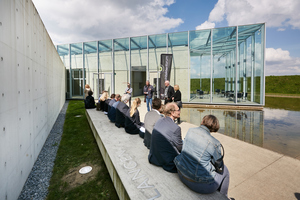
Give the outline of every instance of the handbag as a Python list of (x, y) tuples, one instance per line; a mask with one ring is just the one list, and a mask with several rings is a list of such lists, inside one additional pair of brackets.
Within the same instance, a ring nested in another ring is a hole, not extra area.
[(211, 157), (211, 163), (215, 168), (217, 173), (222, 174), (224, 169), (224, 163), (223, 159), (225, 154), (224, 148), (223, 148), (222, 144), (220, 144), (222, 148), (223, 152), (223, 153), (222, 157), (217, 160), (214, 162), (213, 161), (213, 157)]

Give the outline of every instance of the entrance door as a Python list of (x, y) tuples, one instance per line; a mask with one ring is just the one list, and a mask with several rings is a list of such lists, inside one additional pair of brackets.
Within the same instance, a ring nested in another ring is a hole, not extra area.
[(73, 69), (71, 70), (72, 74), (72, 98), (75, 97), (75, 98), (77, 97), (81, 98), (83, 95), (84, 86), (83, 83), (83, 73), (82, 69)]
[(113, 78), (113, 74), (111, 73), (93, 73), (93, 82), (94, 96), (95, 100), (97, 98), (99, 98), (103, 91), (104, 90), (108, 91), (108, 93), (110, 96), (113, 92), (114, 94)]
[(151, 86), (152, 84), (155, 89), (155, 95), (158, 99), (159, 97), (159, 93), (156, 91), (158, 91), (160, 87), (159, 88), (160, 84), (159, 86), (160, 82), (160, 71), (149, 71), (149, 73), (150, 81), (149, 79)]
[(132, 71), (131, 73), (132, 77), (132, 81), (131, 85), (133, 90), (132, 94), (133, 98), (135, 96), (139, 96), (143, 95), (143, 88), (146, 82), (146, 71)]

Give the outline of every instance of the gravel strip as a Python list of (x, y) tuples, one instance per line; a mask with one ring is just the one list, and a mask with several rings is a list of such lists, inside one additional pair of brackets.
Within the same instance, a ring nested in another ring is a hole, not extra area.
[(22, 200), (27, 199), (41, 200), (46, 199), (48, 192), (49, 183), (51, 178), (55, 159), (63, 131), (63, 127), (65, 119), (66, 112), (68, 105), (68, 101), (66, 101), (62, 109), (59, 114), (57, 119), (51, 130), (49, 135), (33, 167), (31, 172), (28, 177), (20, 194), (18, 200)]

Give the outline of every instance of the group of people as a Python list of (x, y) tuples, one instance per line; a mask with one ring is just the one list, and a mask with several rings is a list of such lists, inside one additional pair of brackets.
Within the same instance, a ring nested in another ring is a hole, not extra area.
[[(194, 191), (203, 194), (213, 193), (218, 190), (221, 193), (227, 196), (229, 184), (229, 172), (223, 161), (224, 153), (224, 149), (221, 143), (211, 135), (211, 132), (218, 132), (220, 124), (217, 118), (212, 115), (207, 115), (202, 119), (201, 126), (189, 129), (184, 140), (182, 140), (181, 131), (181, 127), (176, 123), (176, 119), (180, 123), (181, 101), (181, 95), (178, 84), (172, 87), (168, 81), (165, 82), (165, 91), (161, 96), (166, 101), (163, 106), (160, 98), (153, 98), (154, 87), (147, 81), (143, 91), (145, 96), (148, 111), (145, 116), (144, 123), (140, 121), (140, 116), (138, 108), (141, 104), (140, 98), (133, 99), (131, 106), (126, 105), (130, 102), (132, 90), (129, 83), (122, 98), (119, 94), (111, 95), (111, 100), (108, 101), (108, 96), (103, 93), (99, 100), (103, 102), (102, 111), (107, 112), (108, 118), (119, 128), (124, 127), (126, 132), (130, 134), (139, 134), (143, 139), (143, 143), (149, 150), (148, 160), (151, 164), (162, 167), (165, 170), (172, 173), (178, 173), (179, 179), (187, 186)], [(105, 111), (105, 105), (107, 105), (107, 111)]]

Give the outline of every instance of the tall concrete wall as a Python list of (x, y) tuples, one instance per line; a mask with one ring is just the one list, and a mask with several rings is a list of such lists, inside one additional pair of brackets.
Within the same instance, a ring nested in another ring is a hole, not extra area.
[(20, 192), (45, 141), (65, 101), (65, 68), (50, 38), (38, 13), (31, 0), (1, 0), (0, 3), (0, 200), (13, 199), (17, 199)]

